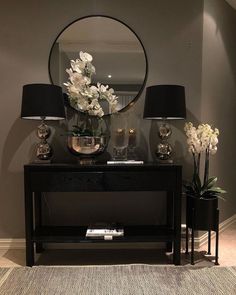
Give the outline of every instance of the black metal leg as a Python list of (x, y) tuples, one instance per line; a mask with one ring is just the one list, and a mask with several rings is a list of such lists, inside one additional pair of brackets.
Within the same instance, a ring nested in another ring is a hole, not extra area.
[(34, 264), (34, 246), (33, 242), (32, 242), (28, 240), (28, 242), (26, 239), (26, 266), (33, 266)]
[(42, 253), (44, 251), (43, 244), (41, 243), (36, 243), (36, 253)]
[(173, 249), (172, 245), (172, 242), (167, 242), (166, 245), (166, 252), (172, 252), (172, 247)]
[[(181, 185), (180, 186), (179, 188), (178, 188), (173, 196), (174, 208), (174, 213), (175, 211), (174, 218), (174, 231), (175, 233), (174, 244), (173, 261), (175, 265), (180, 265), (181, 263), (181, 204), (182, 198), (181, 200), (182, 194)], [(182, 184), (181, 183), (181, 181), (178, 181), (176, 182)]]
[(29, 175), (27, 170), (25, 170), (24, 179), (25, 199), (25, 225), (26, 245), (26, 265), (29, 266), (33, 266), (34, 264), (34, 244), (32, 240), (33, 232), (33, 195), (30, 189), (29, 190), (30, 184), (29, 179)]
[(185, 254), (189, 254), (188, 247), (188, 239), (189, 241), (188, 231), (189, 229), (187, 225), (186, 227), (186, 249)]
[(195, 215), (195, 211), (193, 207), (192, 210), (192, 224), (191, 239), (191, 265), (194, 265), (194, 225)]
[[(167, 194), (166, 209), (167, 207), (166, 215), (167, 223), (167, 227), (172, 228), (173, 226), (173, 192), (169, 192), (168, 190)], [(166, 251), (168, 252), (172, 252), (173, 250), (173, 248), (172, 241), (170, 241), (166, 243)]]
[(218, 250), (219, 242), (219, 211), (217, 208), (216, 225), (217, 225), (216, 232), (216, 238), (215, 253), (215, 265), (219, 265), (218, 260), (218, 252), (219, 248)]
[(211, 255), (211, 230), (209, 230), (208, 233), (208, 250), (207, 255)]
[[(42, 193), (40, 192), (35, 192), (34, 195), (35, 213), (35, 226), (37, 227), (41, 227), (42, 225)], [(40, 253), (43, 252), (43, 244), (37, 242), (36, 245), (36, 253)]]

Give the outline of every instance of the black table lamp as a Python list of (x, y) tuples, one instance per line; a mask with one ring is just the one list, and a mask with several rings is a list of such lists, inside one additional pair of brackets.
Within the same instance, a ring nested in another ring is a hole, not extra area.
[(36, 154), (38, 161), (46, 162), (50, 161), (52, 154), (52, 150), (50, 146), (47, 141), (47, 139), (50, 135), (50, 128), (45, 124), (44, 120), (58, 120), (65, 119), (65, 113), (63, 96), (62, 92), (62, 88), (58, 86), (49, 84), (28, 84), (23, 86), (22, 104), (21, 113), (21, 118), (25, 119), (38, 120), (42, 121), (37, 130), (37, 135), (41, 141), (37, 146)]
[(161, 140), (157, 147), (156, 155), (159, 161), (165, 163), (172, 163), (173, 161), (171, 158), (172, 152), (172, 148), (167, 140), (171, 135), (172, 131), (169, 125), (166, 121), (169, 120), (183, 119), (186, 118), (185, 93), (185, 89), (183, 86), (175, 85), (157, 85), (151, 86), (146, 88), (146, 94), (144, 110), (143, 119), (150, 119), (163, 120), (159, 127), (159, 131), (158, 134)]

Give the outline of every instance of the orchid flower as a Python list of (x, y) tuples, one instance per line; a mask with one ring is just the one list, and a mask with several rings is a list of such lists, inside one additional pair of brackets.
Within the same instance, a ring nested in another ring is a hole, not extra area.
[(97, 83), (97, 86), (91, 85), (91, 79), (92, 75), (96, 72), (95, 68), (92, 64), (93, 57), (88, 53), (80, 51), (79, 55), (80, 59), (72, 60), (70, 61), (71, 67), (65, 71), (69, 74), (69, 81), (63, 84), (67, 87), (67, 93), (69, 97), (71, 104), (77, 109), (86, 112), (90, 115), (101, 117), (105, 114), (98, 100), (106, 100), (108, 103), (112, 112), (115, 112), (118, 101), (117, 100), (118, 96), (114, 95), (114, 90), (107, 85), (102, 85), (101, 83)]

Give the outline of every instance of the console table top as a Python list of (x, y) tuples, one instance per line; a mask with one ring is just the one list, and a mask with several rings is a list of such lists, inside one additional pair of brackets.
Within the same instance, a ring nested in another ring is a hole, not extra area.
[(24, 165), (25, 169), (36, 170), (34, 171), (45, 170), (54, 170), (52, 171), (65, 170), (83, 171), (90, 170), (88, 171), (95, 170), (107, 170), (105, 171), (114, 170), (164, 170), (181, 169), (183, 165), (169, 164), (161, 164), (154, 162), (147, 162), (143, 164), (112, 164), (100, 163), (96, 164), (84, 165), (68, 163), (41, 163), (31, 163)]

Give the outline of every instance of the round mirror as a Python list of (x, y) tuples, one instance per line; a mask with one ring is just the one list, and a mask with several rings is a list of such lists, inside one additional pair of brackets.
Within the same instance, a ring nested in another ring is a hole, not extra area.
[[(77, 20), (67, 26), (58, 36), (54, 42), (50, 52), (49, 61), (49, 74), (52, 83), (63, 87), (63, 91), (67, 94), (67, 87), (63, 84), (68, 82), (69, 76), (65, 69), (71, 68), (71, 60), (80, 59), (80, 52), (87, 53), (92, 56), (92, 64), (95, 70), (91, 78), (91, 85), (96, 85), (99, 83), (114, 89), (114, 93), (117, 97), (116, 111), (124, 110), (133, 104), (143, 90), (146, 81), (147, 71), (147, 59), (145, 50), (140, 40), (133, 30), (119, 20), (105, 16), (89, 16)], [(103, 101), (102, 106), (105, 115), (113, 112), (107, 103)], [(71, 106), (77, 109), (74, 104), (70, 103)]]

